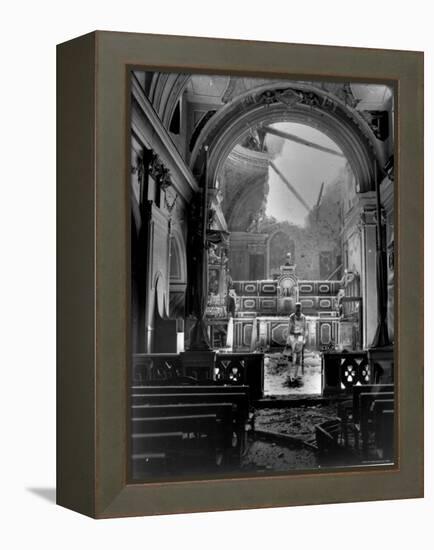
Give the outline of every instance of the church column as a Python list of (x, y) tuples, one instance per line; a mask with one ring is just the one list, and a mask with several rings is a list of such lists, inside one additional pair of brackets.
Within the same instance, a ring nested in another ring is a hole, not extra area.
[(378, 312), (377, 305), (377, 282), (376, 239), (375, 208), (372, 206), (365, 205), (361, 213), (361, 230), (362, 252), (362, 269), (361, 278), (363, 298), (363, 324), (364, 328), (363, 341), (363, 348), (369, 347), (372, 343), (376, 333)]
[[(391, 182), (387, 178), (382, 181), (381, 187), (376, 181), (376, 212), (377, 234), (377, 267), (378, 309), (379, 313), (377, 330), (374, 339), (368, 351), (368, 358), (372, 371), (372, 377), (374, 382), (383, 383), (393, 383), (394, 379), (394, 359), (393, 346), (390, 341), (390, 335), (388, 324), (390, 320), (390, 301), (388, 302), (388, 293), (393, 295), (394, 282), (389, 280), (389, 290), (388, 287), (388, 276), (391, 270), (387, 271), (387, 217), (393, 209), (390, 207), (393, 203), (393, 192), (385, 192), (387, 187), (391, 188)], [(389, 195), (388, 207), (384, 209), (382, 204), (386, 195)]]
[(215, 352), (211, 350), (205, 317), (208, 298), (208, 269), (207, 232), (209, 224), (208, 213), (209, 209), (206, 171), (207, 165), (207, 147), (204, 147), (204, 169), (201, 180), (201, 189), (192, 200), (189, 209), (188, 242), (188, 274), (187, 287), (186, 314), (195, 319), (190, 332), (189, 349), (181, 354), (181, 359), (184, 371), (187, 376), (192, 376), (198, 379), (212, 379), (214, 374)]
[(372, 346), (376, 348), (382, 348), (390, 345), (387, 324), (387, 265), (386, 246), (385, 225), (383, 222), (383, 217), (384, 211), (381, 204), (380, 187), (378, 180), (377, 168), (375, 165), (375, 185), (376, 207), (376, 219), (377, 267), (377, 302), (378, 318), (377, 329)]
[(394, 342), (394, 189), (393, 180), (389, 179), (385, 179), (381, 185), (381, 199), (386, 215), (386, 229), (385, 233), (387, 252), (387, 275), (388, 297), (387, 322), (390, 342)]
[(153, 349), (154, 317), (156, 297), (152, 282), (153, 272), (153, 252), (154, 230), (154, 220), (152, 219), (153, 205), (151, 201), (147, 201), (143, 206), (141, 210), (145, 213), (144, 218), (144, 231), (143, 248), (142, 253), (146, 259), (146, 267), (142, 276), (143, 278), (140, 284), (143, 285), (145, 298), (143, 303), (144, 333), (142, 343), (144, 353), (151, 353)]
[[(388, 343), (386, 310), (383, 301), (386, 297), (387, 289), (387, 282), (384, 277), (384, 270), (386, 266), (385, 249), (383, 240), (384, 234), (384, 225), (379, 218), (383, 217), (384, 211), (374, 191), (360, 195), (362, 243), (362, 276), (364, 328), (363, 347), (368, 350), (368, 358), (372, 371), (372, 381), (387, 383), (393, 382), (393, 348)], [(379, 243), (380, 220), (383, 233)], [(380, 289), (379, 283), (383, 286)]]

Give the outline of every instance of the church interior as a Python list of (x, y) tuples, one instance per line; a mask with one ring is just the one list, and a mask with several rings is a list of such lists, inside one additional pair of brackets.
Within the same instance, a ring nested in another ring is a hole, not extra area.
[[(394, 90), (383, 84), (335, 81), (278, 80), (249, 77), (133, 70), (130, 83), (131, 205), (131, 273), (130, 474), (132, 479), (148, 480), (243, 475), (395, 463), (394, 320)], [(305, 321), (303, 348), (289, 347), (289, 320), (298, 307)]]

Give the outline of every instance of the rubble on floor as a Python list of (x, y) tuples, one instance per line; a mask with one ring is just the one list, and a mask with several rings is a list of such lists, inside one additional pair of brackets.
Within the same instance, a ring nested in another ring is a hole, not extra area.
[(315, 452), (309, 449), (295, 445), (291, 446), (285, 445), (280, 445), (277, 443), (263, 440), (258, 438), (254, 438), (249, 442), (247, 451), (242, 460), (241, 468), (243, 471), (268, 472), (285, 472), (291, 470), (299, 470), (314, 469), (318, 467), (317, 458)]
[[(265, 396), (308, 395), (317, 395), (321, 393), (321, 358), (318, 352), (306, 352), (304, 360), (304, 374), (296, 387), (290, 385), (290, 374), (293, 374), (294, 367), (283, 357), (281, 353), (269, 353), (265, 355), (264, 362), (264, 392)], [(301, 367), (298, 374), (301, 375)]]
[(327, 420), (336, 418), (337, 405), (322, 403), (302, 406), (297, 406), (286, 408), (272, 408), (256, 409), (254, 417), (254, 429), (261, 431), (284, 434), (298, 439), (305, 443), (313, 443), (315, 439), (315, 426)]

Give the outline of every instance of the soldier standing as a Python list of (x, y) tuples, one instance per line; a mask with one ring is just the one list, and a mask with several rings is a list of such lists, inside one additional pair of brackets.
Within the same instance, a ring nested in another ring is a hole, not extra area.
[(295, 305), (295, 312), (290, 315), (289, 320), (287, 343), (291, 348), (292, 352), (292, 364), (294, 367), (294, 373), (292, 378), (290, 374), (290, 381), (293, 382), (298, 379), (298, 373), (301, 362), (303, 349), (306, 341), (306, 331), (307, 327), (306, 322), (306, 317), (302, 312), (301, 303), (297, 302)]

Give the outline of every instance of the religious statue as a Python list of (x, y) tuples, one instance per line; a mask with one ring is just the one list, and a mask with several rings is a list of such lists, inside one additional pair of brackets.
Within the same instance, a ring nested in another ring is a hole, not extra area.
[(342, 287), (338, 292), (334, 300), (335, 304), (335, 308), (338, 312), (338, 313), (341, 317), (343, 313), (343, 309), (342, 298), (345, 297), (345, 291)]
[(227, 296), (226, 300), (226, 304), (227, 312), (228, 317), (235, 317), (236, 307), (236, 294), (234, 289), (233, 288), (229, 290)]
[(288, 252), (286, 255), (286, 259), (285, 266), (291, 266), (292, 264), (292, 257), (291, 252)]
[(260, 209), (256, 214), (252, 215), (250, 223), (248, 227), (247, 228), (247, 232), (259, 232), (259, 229), (265, 217), (265, 207), (263, 204)]
[(221, 256), (217, 254), (216, 249), (217, 251), (217, 247), (214, 243), (210, 243), (208, 253), (208, 259), (211, 264), (215, 264), (220, 263), (221, 259)]

